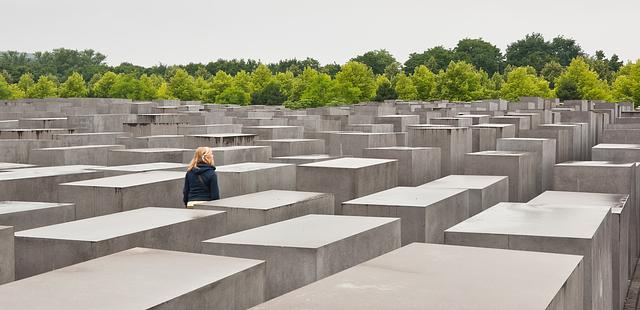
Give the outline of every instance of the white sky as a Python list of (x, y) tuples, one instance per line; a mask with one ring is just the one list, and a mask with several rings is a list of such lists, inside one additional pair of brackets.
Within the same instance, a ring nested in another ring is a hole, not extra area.
[(624, 60), (640, 59), (640, 27), (638, 23), (640, 0), (527, 0), (422, 0), (261, 0), (206, 1), (202, 0), (111, 0), (103, 1), (81, 0), (0, 0), (0, 50), (41, 51), (62, 47), (76, 49), (91, 48), (108, 56), (107, 62), (113, 65), (125, 61), (146, 66), (157, 64), (185, 64), (191, 62), (206, 62), (220, 58), (250, 58), (271, 62), (282, 59), (314, 57), (324, 64), (334, 62), (343, 63), (352, 57), (370, 50), (385, 48), (403, 63), (411, 52), (420, 52), (435, 45), (454, 46), (459, 39), (482, 37), (504, 50), (509, 43), (524, 37), (526, 33), (541, 32), (547, 40), (561, 34), (576, 39), (586, 52), (593, 54), (596, 49), (603, 49), (608, 57), (614, 52)]

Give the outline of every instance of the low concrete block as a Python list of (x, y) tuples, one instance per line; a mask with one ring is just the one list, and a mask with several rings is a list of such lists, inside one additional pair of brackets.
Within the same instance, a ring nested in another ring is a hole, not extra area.
[(304, 127), (300, 126), (245, 126), (241, 129), (243, 133), (257, 135), (257, 139), (262, 140), (287, 139), (302, 139), (303, 137)]
[(30, 156), (29, 163), (41, 166), (52, 166), (75, 165), (99, 165), (103, 166), (108, 164), (108, 152), (111, 150), (120, 150), (124, 149), (124, 145), (87, 145), (85, 146), (76, 146), (51, 148), (33, 149)]
[(249, 162), (236, 164), (220, 166), (216, 169), (221, 198), (225, 198), (268, 190), (276, 189), (283, 190), (296, 190), (296, 166), (290, 164), (262, 163)]
[(338, 132), (330, 134), (328, 142), (327, 151), (331, 156), (346, 156), (363, 157), (363, 150), (367, 148), (382, 147), (392, 147), (397, 145), (397, 137), (395, 133), (370, 133), (348, 132)]
[(9, 226), (13, 226), (15, 231), (19, 231), (71, 221), (75, 220), (75, 208), (74, 204), (68, 203), (53, 203), (37, 202), (15, 201), (0, 201), (0, 225)]
[[(267, 146), (230, 146), (226, 147), (215, 147), (211, 148), (214, 156), (214, 160), (215, 164), (220, 166), (249, 162), (268, 162), (272, 155), (271, 148)], [(189, 162), (193, 157), (193, 152), (185, 153), (185, 162)]]
[(122, 175), (135, 173), (139, 173), (153, 171), (186, 171), (188, 165), (180, 163), (160, 162), (152, 162), (154, 163), (139, 164), (129, 165), (115, 166), (96, 168), (94, 170), (103, 172), (105, 177), (117, 176)]
[(141, 149), (110, 150), (108, 156), (109, 166), (129, 165), (136, 164), (143, 164), (153, 162), (164, 162), (183, 163), (186, 155), (189, 160), (193, 155), (193, 150), (177, 148), (143, 148)]
[(472, 151), (475, 152), (491, 150), (496, 150), (496, 140), (502, 138), (515, 138), (515, 126), (510, 124), (494, 124), (486, 123), (488, 124), (471, 125), (472, 137)]
[(271, 147), (271, 152), (273, 157), (284, 156), (309, 155), (314, 154), (321, 154), (325, 153), (325, 141), (318, 139), (278, 139), (274, 140), (256, 140), (255, 145), (267, 146)]
[(468, 190), (469, 196), (469, 216), (472, 216), (485, 210), (500, 202), (506, 202), (509, 198), (509, 181), (508, 177), (504, 176), (476, 175), (449, 175), (449, 176), (429, 182), (416, 188), (445, 188), (464, 189)]
[(243, 146), (254, 145), (257, 136), (253, 134), (233, 133), (219, 133), (217, 134), (208, 134), (185, 136), (184, 143), (185, 147), (195, 149), (202, 146), (213, 147)]

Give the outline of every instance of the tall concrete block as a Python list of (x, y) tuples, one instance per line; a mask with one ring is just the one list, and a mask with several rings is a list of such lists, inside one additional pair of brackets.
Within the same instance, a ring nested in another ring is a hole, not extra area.
[(202, 240), (222, 235), (226, 233), (224, 212), (203, 210), (160, 208), (146, 208), (27, 230), (16, 233), (16, 277), (20, 279), (114, 253), (138, 246), (200, 253)]
[(331, 133), (328, 139), (327, 152), (329, 155), (336, 156), (346, 156), (363, 157), (363, 150), (367, 148), (384, 147), (393, 147), (397, 145), (397, 135), (394, 133), (368, 133), (346, 132)]
[(382, 148), (370, 148), (364, 149), (363, 156), (369, 158), (373, 158), (398, 159), (398, 186), (415, 186), (440, 178), (440, 149), (431, 147), (384, 147)]
[(499, 151), (484, 151), (486, 152), (467, 153), (465, 159), (465, 175), (483, 175), (508, 176), (509, 180), (509, 201), (514, 202), (525, 202), (537, 195), (536, 179), (538, 174), (535, 153), (523, 152)]
[(469, 216), (472, 216), (485, 210), (500, 202), (508, 201), (509, 197), (509, 181), (508, 177), (504, 176), (474, 175), (451, 175), (432, 181), (417, 187), (418, 188), (443, 188), (464, 189), (468, 190), (469, 200)]
[[(135, 248), (50, 272), (0, 287), (0, 309), (33, 309), (54, 308), (77, 309), (182, 309), (203, 309), (208, 308), (242, 310), (258, 304), (264, 300), (265, 264), (261, 261), (143, 248)], [(230, 292), (242, 292), (242, 294), (230, 294)]]
[(241, 195), (274, 189), (285, 190), (296, 190), (296, 166), (289, 164), (265, 163), (248, 162), (229, 165), (218, 166), (216, 171), (221, 198), (231, 197)]
[(15, 232), (44, 226), (52, 225), (75, 220), (75, 208), (73, 204), (69, 203), (53, 203), (37, 202), (15, 201), (0, 201), (0, 225), (9, 226), (13, 226)]
[(297, 167), (296, 182), (297, 190), (330, 193), (334, 194), (335, 200), (335, 210), (336, 214), (342, 214), (341, 206), (342, 202), (367, 195), (397, 186), (397, 175), (398, 167), (397, 160), (362, 158), (342, 158), (331, 160), (300, 165)]
[(303, 137), (304, 127), (300, 126), (243, 126), (242, 131), (244, 133), (257, 135), (257, 139), (262, 140), (285, 139), (302, 139)]
[(0, 139), (0, 161), (4, 162), (19, 163), (25, 164), (29, 162), (30, 155), (32, 149), (55, 147), (61, 146), (61, 142), (56, 140), (46, 140), (24, 139)]
[(502, 138), (515, 138), (515, 126), (510, 124), (494, 124), (488, 123), (486, 124), (475, 125), (471, 126), (472, 136), (472, 151), (475, 152), (491, 150), (496, 150), (496, 140)]
[[(334, 275), (252, 308), (258, 310), (295, 309), (299, 308), (325, 310), (346, 308), (351, 309), (470, 309), (484, 310), (505, 309), (536, 309), (559, 310), (582, 309), (583, 287), (583, 265), (581, 256), (482, 248), (413, 243)], [(527, 279), (527, 289), (521, 289), (522, 279)], [(491, 279), (491, 285), (487, 285), (487, 279)], [(460, 298), (461, 292), (465, 292), (464, 298)]]
[(396, 187), (391, 189), (372, 194), (344, 202), (342, 208), (344, 215), (387, 217), (399, 217), (402, 221), (402, 244), (405, 245), (414, 242), (444, 243), (444, 230), (458, 223), (463, 221), (469, 217), (469, 196), (466, 189), (436, 188)]
[(441, 149), (441, 175), (444, 176), (451, 174), (459, 174), (463, 173), (464, 167), (464, 154), (472, 151), (472, 135), (470, 129), (466, 127), (432, 127), (410, 126), (408, 130), (408, 140), (409, 146), (416, 147), (437, 147)]
[(497, 248), (578, 255), (584, 255), (584, 309), (612, 309), (612, 272), (611, 231), (612, 219), (610, 207), (574, 208), (563, 206), (556, 207), (548, 205), (535, 207), (520, 203), (501, 203), (445, 231), (445, 240), (446, 244)]
[(519, 137), (520, 132), (524, 130), (531, 130), (530, 118), (526, 116), (495, 116), (490, 118), (490, 123), (503, 124), (511, 124), (515, 126), (515, 137)]
[[(267, 276), (266, 298), (270, 299), (341, 271), (400, 247), (400, 219), (364, 217), (353, 217), (329, 215), (309, 215), (212, 239), (203, 242), (203, 253), (254, 259), (265, 260), (267, 264), (266, 272)], [(297, 234), (290, 234), (293, 230)]]
[(15, 267), (14, 244), (14, 231), (13, 227), (9, 226), (0, 226), (0, 284), (2, 284), (14, 281), (15, 277)]
[(518, 151), (535, 153), (536, 160), (537, 164), (536, 169), (536, 192), (540, 193), (551, 188), (553, 180), (553, 168), (556, 162), (556, 141), (552, 139), (526, 138), (506, 138), (497, 140), (497, 151)]
[(382, 115), (384, 116), (379, 116), (375, 118), (375, 123), (382, 124), (393, 124), (393, 132), (407, 132), (407, 126), (411, 125), (420, 124), (420, 119), (418, 115)]

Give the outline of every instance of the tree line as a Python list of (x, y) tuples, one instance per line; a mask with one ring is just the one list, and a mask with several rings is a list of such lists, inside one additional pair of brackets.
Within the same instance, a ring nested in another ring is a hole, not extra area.
[(159, 65), (146, 68), (127, 63), (112, 67), (106, 65), (105, 56), (92, 50), (79, 51), (64, 49), (29, 54), (14, 52), (0, 52), (0, 99), (63, 97), (107, 97), (140, 100), (168, 99), (197, 100), (209, 103), (246, 104), (284, 104), (293, 108), (299, 108), (387, 99), (469, 101), (492, 98), (515, 100), (521, 96), (557, 97), (562, 100), (581, 99), (640, 102), (640, 61), (624, 63), (614, 54), (607, 58), (603, 51), (596, 51), (594, 55), (587, 55), (574, 40), (560, 36), (547, 41), (539, 34), (533, 33), (509, 45), (504, 53), (494, 45), (482, 39), (463, 39), (451, 50), (438, 45), (421, 53), (412, 53), (403, 65), (384, 49), (372, 51), (356, 56), (343, 65), (333, 64), (322, 65), (313, 58), (284, 60), (275, 63), (264, 64), (254, 60), (219, 60), (205, 64), (197, 63), (171, 66)]

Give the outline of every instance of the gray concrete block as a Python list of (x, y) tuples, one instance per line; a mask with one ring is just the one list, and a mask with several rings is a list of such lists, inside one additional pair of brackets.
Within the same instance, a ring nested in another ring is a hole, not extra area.
[(200, 253), (202, 248), (201, 241), (225, 234), (226, 232), (224, 212), (215, 211), (165, 208), (144, 208), (134, 210), (22, 231), (15, 234), (16, 262), (16, 278), (20, 279), (61, 268), (135, 247), (144, 247)]
[(438, 118), (433, 118), (428, 120), (428, 124), (443, 125), (455, 127), (468, 127), (472, 125), (473, 121), (473, 120), (468, 118), (452, 117), (436, 117)]
[(262, 163), (248, 162), (221, 166), (217, 166), (217, 176), (220, 192), (220, 197), (225, 198), (268, 190), (276, 189), (283, 190), (296, 190), (296, 166), (290, 164)]
[(72, 182), (62, 183), (58, 186), (59, 194), (59, 201), (75, 203), (75, 214), (77, 219), (82, 219), (102, 215), (147, 207), (158, 207), (179, 208), (184, 207), (183, 198), (183, 191), (185, 172), (173, 171), (150, 171), (145, 172)]
[(243, 126), (242, 132), (248, 134), (253, 134), (257, 135), (257, 139), (263, 140), (286, 139), (302, 139), (303, 137), (304, 127), (300, 126)]
[(267, 265), (266, 272), (267, 276), (266, 295), (267, 299), (273, 298), (351, 267), (400, 247), (400, 219), (364, 217), (354, 217), (327, 215), (308, 215), (293, 219), (208, 240), (203, 242), (203, 253), (265, 260)]
[(311, 155), (302, 155), (292, 156), (272, 157), (269, 162), (280, 163), (293, 164), (298, 165), (328, 160), (337, 159), (338, 157), (327, 155), (329, 154), (315, 154)]
[(88, 145), (84, 146), (74, 146), (49, 148), (33, 149), (30, 154), (29, 163), (42, 166), (84, 165), (99, 165), (104, 166), (108, 164), (108, 155), (110, 150), (120, 150), (124, 149), (124, 145)]
[(417, 115), (383, 115), (375, 118), (375, 123), (384, 124), (389, 124), (393, 125), (393, 132), (407, 132), (407, 126), (411, 125), (420, 124), (420, 117)]
[(245, 146), (249, 146), (254, 145), (257, 136), (253, 134), (233, 133), (220, 133), (216, 134), (206, 134), (185, 136), (184, 141), (185, 147), (195, 149), (202, 146), (211, 147)]
[(405, 245), (413, 242), (444, 243), (444, 230), (469, 218), (469, 197), (467, 189), (432, 188), (396, 187), (394, 188), (344, 202), (342, 206), (343, 214), (359, 216), (394, 217), (402, 218), (402, 244)]
[(336, 156), (346, 156), (363, 157), (363, 150), (367, 148), (382, 147), (393, 147), (397, 145), (397, 137), (395, 133), (370, 133), (348, 132), (337, 132), (329, 135), (328, 144), (326, 150), (329, 155)]
[(437, 127), (409, 126), (408, 133), (408, 145), (414, 147), (439, 147), (441, 150), (441, 175), (444, 176), (451, 174), (462, 174), (464, 169), (464, 154), (472, 151), (472, 137), (471, 130), (466, 127)]
[(281, 156), (312, 155), (310, 154), (321, 154), (325, 153), (325, 141), (318, 139), (278, 139), (274, 140), (256, 140), (255, 145), (267, 146), (271, 147), (272, 156), (276, 157)]
[(416, 188), (445, 188), (464, 189), (468, 190), (469, 200), (469, 216), (472, 216), (485, 210), (500, 202), (508, 201), (509, 197), (509, 181), (508, 177), (504, 176), (474, 175), (449, 175), (449, 176), (429, 182)]
[(0, 141), (0, 161), (4, 162), (19, 163), (25, 164), (29, 162), (30, 155), (32, 149), (54, 147), (61, 146), (61, 142), (53, 140), (18, 139), (5, 139)]
[(510, 124), (497, 124), (485, 123), (487, 124), (471, 125), (472, 139), (472, 151), (475, 152), (491, 150), (496, 150), (496, 140), (502, 138), (515, 138), (515, 126)]
[(368, 148), (363, 150), (363, 157), (374, 158), (394, 159), (398, 160), (398, 186), (416, 186), (440, 178), (440, 149), (432, 147), (384, 147), (380, 148)]
[(261, 261), (188, 253), (141, 248), (136, 248), (60, 269), (0, 287), (0, 309), (34, 309), (53, 308), (76, 309), (203, 309), (208, 308), (242, 310), (264, 301), (265, 264)]
[[(269, 162), (272, 155), (271, 148), (267, 146), (230, 146), (226, 147), (215, 147), (211, 148), (214, 156), (215, 165), (228, 165), (247, 162)], [(185, 162), (189, 162), (193, 157), (193, 152), (185, 153)]]
[(446, 244), (497, 248), (580, 255), (584, 255), (584, 309), (612, 309), (612, 272), (611, 231), (612, 219), (610, 207), (574, 208), (563, 206), (531, 206), (521, 203), (501, 203), (445, 231), (445, 240)]
[[(616, 163), (625, 163), (640, 162), (640, 144), (598, 144), (592, 148), (592, 160), (597, 161), (608, 161)], [(637, 132), (640, 134), (640, 131)]]
[(498, 151), (485, 151), (483, 152), (469, 153), (465, 155), (465, 175), (484, 175), (505, 176), (509, 176), (509, 201), (514, 202), (526, 202), (538, 194), (536, 183), (537, 173), (538, 175), (535, 153), (524, 152)]
[[(582, 309), (583, 281), (583, 265), (581, 256), (467, 247), (414, 243), (361, 264), (328, 278), (324, 279), (252, 308), (256, 310), (281, 309), (315, 309), (319, 310), (342, 309), (467, 309), (487, 310), (502, 309), (559, 310)], [(522, 289), (522, 279), (526, 279), (526, 289)], [(487, 280), (491, 278), (489, 286)]]
[(359, 132), (374, 133), (387, 133), (394, 132), (394, 125), (392, 124), (388, 124), (384, 123), (386, 124), (352, 124), (348, 125), (345, 129), (347, 131)]
[(16, 201), (0, 201), (0, 225), (9, 226), (13, 226), (15, 231), (19, 231), (71, 221), (75, 220), (75, 208), (73, 203), (52, 203), (38, 202)]
[(490, 123), (503, 124), (511, 124), (515, 126), (515, 133), (516, 137), (519, 137), (520, 132), (524, 130), (531, 130), (530, 118), (526, 116), (495, 116), (490, 118)]
[(14, 231), (13, 227), (9, 226), (0, 226), (0, 284), (2, 284), (14, 281), (15, 277), (15, 267), (14, 244)]
[(137, 164), (143, 164), (153, 162), (163, 162), (184, 163), (186, 155), (189, 161), (193, 155), (193, 150), (177, 148), (143, 148), (140, 149), (109, 150), (108, 157), (109, 166), (113, 166)]
[(553, 180), (553, 168), (556, 162), (556, 141), (552, 139), (526, 138), (507, 138), (505, 139), (497, 139), (497, 151), (518, 151), (535, 153), (537, 165), (536, 168), (536, 192), (540, 193), (551, 188)]
[(204, 125), (178, 125), (178, 135), (196, 135), (209, 134), (232, 133), (241, 133), (242, 124), (208, 124)]
[(186, 171), (188, 165), (180, 163), (158, 162), (152, 162), (154, 163), (138, 164), (130, 165), (114, 166), (98, 168), (93, 169), (97, 171), (101, 171), (104, 173), (104, 177), (108, 177), (128, 174), (162, 170), (160, 171)]
[(61, 134), (54, 134), (53, 139), (61, 142), (61, 146), (72, 146), (95, 145), (114, 145), (118, 144), (118, 137), (126, 137), (129, 133), (121, 132), (98, 132), (96, 133), (83, 133)]
[(225, 211), (227, 220), (227, 233), (232, 233), (265, 225), (274, 223), (309, 214), (334, 214), (334, 198), (332, 194), (323, 193), (277, 190), (269, 190), (260, 192), (243, 195), (197, 204), (194, 208), (208, 210)]
[(0, 129), (0, 139), (16, 139), (23, 140), (21, 139), (38, 140), (53, 140), (55, 134), (65, 134), (74, 133), (76, 129), (69, 129), (53, 128), (51, 129)]
[(397, 186), (397, 160), (362, 158), (342, 158), (331, 160), (300, 165), (297, 167), (296, 180), (296, 190), (330, 193), (334, 194), (335, 200), (335, 210), (336, 214), (342, 214), (341, 206), (342, 202), (367, 195)]
[(127, 149), (150, 148), (184, 148), (184, 142), (185, 138), (181, 135), (158, 135), (154, 136), (126, 137), (121, 137), (117, 139), (118, 144), (125, 145)]

